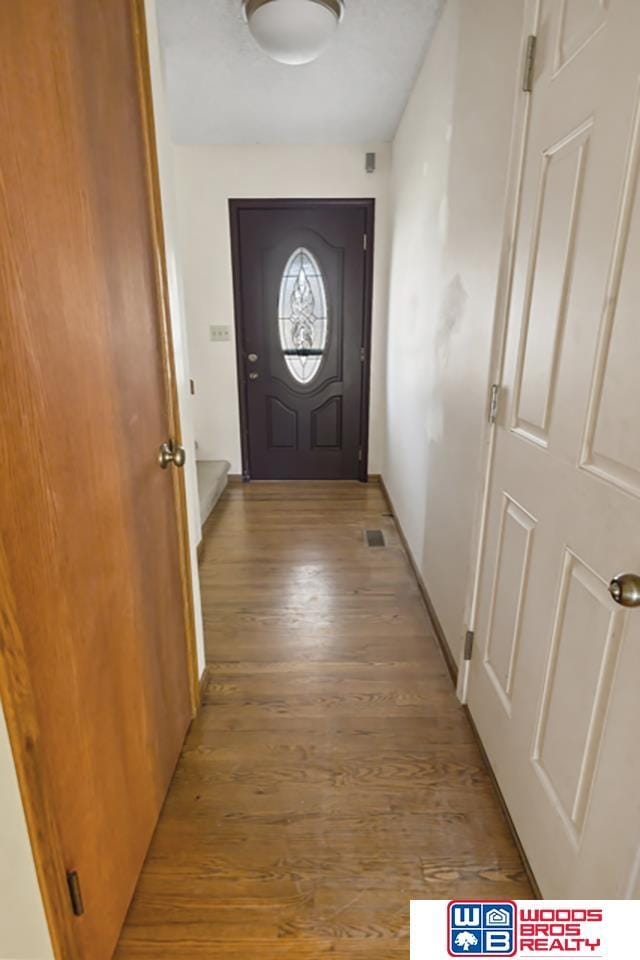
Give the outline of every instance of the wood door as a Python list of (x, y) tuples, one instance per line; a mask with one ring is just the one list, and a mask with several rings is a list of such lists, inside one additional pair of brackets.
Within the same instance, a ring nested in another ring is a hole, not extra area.
[[(158, 467), (158, 448), (175, 430), (158, 261), (158, 251), (144, 90), (147, 78), (141, 7), (127, 0), (32, 0), (0, 4), (0, 406), (0, 585), (1, 665), (2, 692), (54, 943), (59, 957), (104, 960), (111, 957), (191, 715), (185, 603), (181, 579), (178, 476)], [(85, 913), (73, 918), (64, 872), (77, 870)]]
[(243, 430), (244, 474), (249, 479), (366, 479), (369, 347), (373, 201), (231, 201), (231, 213), (236, 293), (237, 344)]
[(623, 571), (640, 574), (640, 436), (636, 422), (640, 344), (638, 333), (640, 214), (637, 185), (640, 153), (640, 5), (634, 0), (544, 0), (539, 9), (538, 48), (524, 167), (503, 378), (503, 401), (497, 427), (477, 629), (479, 648), (471, 663), (469, 704), (543, 894), (551, 898), (631, 898), (640, 891), (640, 753), (636, 745), (640, 714), (636, 680), (640, 674), (640, 611), (617, 606), (607, 588), (612, 577)]

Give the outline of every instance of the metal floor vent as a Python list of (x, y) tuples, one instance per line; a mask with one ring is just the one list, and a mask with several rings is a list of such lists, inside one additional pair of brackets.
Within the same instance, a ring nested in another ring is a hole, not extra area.
[(386, 545), (384, 535), (382, 530), (376, 529), (378, 530), (365, 530), (365, 539), (368, 547), (376, 548), (385, 547)]

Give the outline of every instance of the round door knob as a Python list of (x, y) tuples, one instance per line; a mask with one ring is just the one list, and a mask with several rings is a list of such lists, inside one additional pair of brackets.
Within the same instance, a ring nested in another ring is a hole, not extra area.
[(176, 445), (173, 450), (173, 462), (175, 466), (179, 468), (183, 468), (185, 464), (186, 460), (186, 454), (184, 449), (181, 445)]
[(166, 469), (172, 464), (178, 468), (182, 468), (186, 461), (186, 454), (183, 447), (170, 441), (161, 444), (158, 456), (158, 461), (161, 469)]
[(633, 574), (626, 573), (617, 576), (612, 579), (609, 585), (609, 591), (611, 596), (615, 602), (625, 607), (636, 607), (640, 606), (640, 576)]

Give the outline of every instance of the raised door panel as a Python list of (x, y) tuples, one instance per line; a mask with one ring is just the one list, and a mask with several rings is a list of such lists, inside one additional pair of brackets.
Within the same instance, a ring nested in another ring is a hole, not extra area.
[(559, 357), (561, 352), (567, 305), (570, 293), (576, 238), (583, 192), (583, 185), (591, 126), (589, 121), (543, 152), (535, 217), (533, 223), (530, 260), (526, 288), (515, 387), (515, 409), (514, 428), (532, 440), (547, 446)]
[(576, 844), (579, 840), (594, 775), (607, 707), (611, 691), (624, 618), (622, 610), (613, 607), (608, 594), (606, 582), (568, 549), (565, 555), (559, 595), (533, 754), (534, 763), (553, 802), (569, 829), (570, 835)]
[(266, 404), (267, 414), (267, 426), (268, 446), (273, 449), (295, 449), (297, 445), (298, 434), (297, 425), (297, 413), (277, 398), (269, 397)]
[(328, 448), (339, 449), (342, 445), (342, 397), (332, 397), (320, 407), (311, 412), (311, 448)]
[[(610, 0), (560, 0), (561, 6), (558, 27), (556, 46), (555, 65), (556, 71), (560, 70), (578, 55), (589, 43), (605, 24)], [(552, 0), (555, 4), (559, 0)]]
[(512, 685), (517, 655), (522, 611), (528, 579), (532, 537), (536, 522), (532, 516), (505, 494), (503, 498), (503, 505), (487, 632), (487, 645), (485, 655), (486, 668), (505, 709), (510, 714)]
[(640, 194), (638, 187), (640, 160), (640, 98), (636, 107), (611, 271), (597, 353), (582, 463), (587, 469), (636, 496), (640, 496), (640, 432), (637, 427), (638, 387), (640, 364), (640, 342), (638, 312), (640, 300)]

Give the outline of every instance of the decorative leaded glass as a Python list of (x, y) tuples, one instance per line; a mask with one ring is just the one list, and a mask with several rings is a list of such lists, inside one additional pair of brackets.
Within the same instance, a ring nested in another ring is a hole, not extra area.
[(280, 286), (279, 307), (279, 324), (280, 340), (286, 364), (292, 376), (301, 384), (309, 384), (318, 373), (326, 345), (328, 328), (327, 302), (324, 279), (317, 261), (308, 249), (300, 247), (291, 255), (284, 270)]

